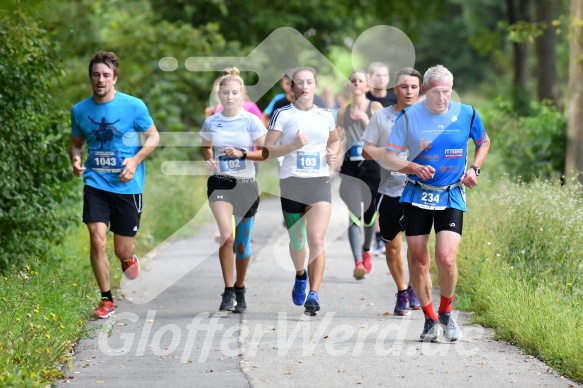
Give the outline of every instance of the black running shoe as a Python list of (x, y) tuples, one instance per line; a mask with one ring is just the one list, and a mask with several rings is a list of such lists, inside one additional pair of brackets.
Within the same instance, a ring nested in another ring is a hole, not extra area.
[(220, 295), (222, 295), (222, 301), (219, 310), (223, 311), (225, 310), (229, 311), (233, 311), (235, 308), (234, 304), (235, 300), (235, 292), (233, 291), (226, 291)]
[(235, 310), (234, 308), (235, 313), (241, 313), (245, 311), (246, 311), (247, 307), (245, 297), (246, 288), (244, 287), (240, 289), (239, 288), (235, 288), (235, 295), (236, 303)]

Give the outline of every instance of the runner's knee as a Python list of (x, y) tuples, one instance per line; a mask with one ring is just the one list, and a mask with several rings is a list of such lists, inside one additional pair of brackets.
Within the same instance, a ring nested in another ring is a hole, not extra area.
[(133, 244), (131, 244), (131, 246), (127, 247), (129, 246), (115, 247), (114, 250), (115, 254), (119, 259), (124, 260), (125, 260), (131, 257), (133, 253)]
[(254, 222), (254, 217), (242, 218), (236, 217), (236, 221), (237, 225), (236, 230), (236, 234), (234, 240), (235, 251), (237, 259), (243, 260), (248, 258), (251, 253), (251, 240), (252, 230)]
[(305, 247), (306, 239), (306, 231), (305, 224), (301, 220), (301, 214), (297, 213), (290, 213), (284, 212), (284, 216), (290, 239), (290, 244), (291, 248), (295, 251), (300, 251)]

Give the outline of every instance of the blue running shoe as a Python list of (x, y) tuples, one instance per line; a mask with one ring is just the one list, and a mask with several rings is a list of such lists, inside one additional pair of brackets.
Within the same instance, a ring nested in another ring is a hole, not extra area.
[(397, 298), (394, 310), (394, 315), (399, 316), (406, 316), (410, 315), (410, 312), (408, 308), (409, 302), (408, 292), (398, 292), (396, 295)]
[(421, 306), (419, 301), (412, 287), (408, 286), (407, 292), (409, 296), (409, 306), (411, 310), (421, 310)]
[(318, 295), (315, 291), (310, 291), (306, 301), (305, 302), (304, 306), (306, 311), (314, 313), (320, 310), (320, 303)]
[(295, 277), (295, 281), (294, 286), (292, 290), (292, 299), (294, 304), (298, 306), (302, 306), (305, 302), (307, 297), (307, 292), (308, 274), (307, 269), (305, 269), (306, 279), (302, 280)]

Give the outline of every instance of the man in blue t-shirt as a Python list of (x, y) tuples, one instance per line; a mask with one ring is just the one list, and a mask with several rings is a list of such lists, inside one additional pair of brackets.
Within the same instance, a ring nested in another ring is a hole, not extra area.
[[(106, 318), (112, 315), (115, 309), (110, 286), (110, 269), (106, 251), (106, 236), (108, 224), (114, 235), (114, 252), (121, 262), (122, 269), (127, 279), (135, 279), (139, 273), (139, 262), (134, 252), (134, 238), (138, 230), (142, 207), (142, 197), (145, 175), (144, 159), (150, 155), (159, 143), (159, 135), (146, 106), (141, 100), (115, 90), (115, 84), (117, 80), (118, 57), (112, 52), (99, 51), (89, 62), (89, 77), (94, 95), (73, 106), (71, 114), (71, 123), (72, 127), (69, 153), (75, 175), (83, 178), (85, 184), (84, 189), (83, 220), (87, 225), (90, 236), (90, 258), (95, 277), (101, 291), (101, 300), (94, 313), (97, 318)], [(87, 144), (88, 155), (84, 165), (80, 164)], [(145, 135), (145, 141), (141, 145), (140, 134)]]
[[(424, 329), (420, 337), (422, 341), (436, 341), (439, 335), (438, 321), (443, 327), (445, 340), (452, 342), (459, 340), (463, 334), (451, 314), (451, 306), (458, 275), (456, 261), (456, 256), (462, 234), (463, 214), (466, 210), (465, 195), (465, 186), (472, 188), (477, 184), (477, 176), (489, 150), (490, 142), (479, 115), (473, 107), (450, 100), (453, 86), (453, 76), (447, 68), (438, 65), (427, 70), (423, 78), (423, 90), (427, 98), (403, 111), (397, 119), (390, 134), (382, 164), (387, 168), (408, 174), (407, 182), (400, 199), (404, 206), (405, 226), (408, 248), (411, 255), (411, 282), (425, 314)], [(435, 259), (439, 275), (440, 303), (437, 316), (434, 311), (431, 298), (432, 288), (428, 243), (432, 225), (436, 232)], [(470, 137), (476, 146), (472, 165), (467, 169), (467, 144)], [(401, 159), (398, 153), (409, 151), (407, 160)]]

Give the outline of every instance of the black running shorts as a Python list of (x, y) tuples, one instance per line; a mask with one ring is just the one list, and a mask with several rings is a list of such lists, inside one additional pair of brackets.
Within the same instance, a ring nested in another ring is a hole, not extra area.
[(84, 185), (83, 220), (84, 223), (95, 222), (101, 222), (110, 226), (110, 230), (114, 233), (121, 236), (131, 237), (135, 236), (139, 228), (142, 209), (142, 194), (118, 194), (95, 188), (95, 187)]
[(233, 214), (238, 217), (246, 218), (253, 217), (257, 212), (259, 204), (259, 197), (258, 186), (254, 178), (244, 179), (238, 179), (223, 175), (212, 175), (207, 182), (207, 195), (209, 202), (215, 202), (220, 201), (227, 202), (233, 205)]
[(420, 208), (404, 202), (405, 228), (407, 236), (413, 236), (430, 234), (433, 225), (436, 233), (446, 230), (454, 232), (462, 235), (463, 223), (463, 211), (458, 209), (450, 208), (442, 210), (431, 210)]
[(379, 225), (382, 239), (387, 242), (392, 241), (397, 235), (399, 233), (405, 230), (403, 206), (399, 201), (401, 197), (393, 197), (378, 193), (375, 200), (376, 207), (379, 217)]

